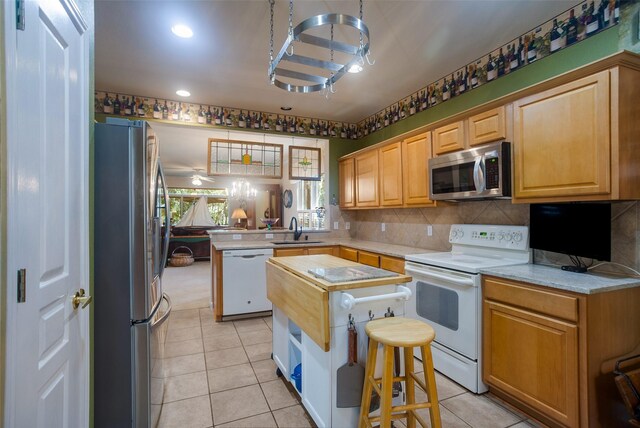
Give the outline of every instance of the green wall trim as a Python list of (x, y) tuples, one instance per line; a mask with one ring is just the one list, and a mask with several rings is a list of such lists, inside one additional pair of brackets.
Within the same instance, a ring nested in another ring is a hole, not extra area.
[(615, 53), (619, 50), (619, 42), (618, 31), (616, 26), (595, 35), (590, 38), (535, 62), (511, 74), (506, 75), (493, 82), (485, 84), (465, 94), (414, 115), (358, 140), (350, 140), (330, 141), (330, 163), (329, 167), (331, 196), (339, 197), (338, 168), (337, 158), (369, 146), (379, 143), (470, 109), (585, 65)]
[(612, 54), (618, 51), (618, 38), (617, 27), (612, 27), (590, 38), (544, 58), (514, 72), (501, 77), (493, 82), (487, 83), (467, 93), (407, 118), (359, 140), (365, 141), (365, 147), (378, 143), (464, 111), (525, 88), (592, 62)]

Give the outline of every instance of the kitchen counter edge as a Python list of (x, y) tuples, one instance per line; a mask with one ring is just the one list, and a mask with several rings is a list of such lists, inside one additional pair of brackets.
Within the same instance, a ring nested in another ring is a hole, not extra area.
[(479, 273), (496, 277), (524, 282), (547, 287), (583, 294), (593, 294), (618, 290), (629, 288), (640, 287), (640, 278), (626, 277), (621, 277), (599, 273), (576, 273), (564, 271), (557, 267), (544, 265), (527, 264), (502, 267), (481, 269)]
[(421, 248), (389, 244), (371, 241), (344, 239), (333, 239), (329, 238), (319, 243), (305, 243), (305, 240), (295, 244), (281, 245), (277, 245), (267, 241), (212, 241), (213, 248), (218, 251), (229, 250), (252, 249), (277, 248), (314, 247), (339, 246), (343, 246), (365, 251), (369, 251), (393, 257), (403, 258), (407, 255), (432, 252), (436, 251)]

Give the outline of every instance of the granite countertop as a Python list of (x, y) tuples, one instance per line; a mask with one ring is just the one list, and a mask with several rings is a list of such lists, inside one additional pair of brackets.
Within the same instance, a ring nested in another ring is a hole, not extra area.
[(211, 241), (215, 250), (229, 250), (248, 249), (271, 248), (317, 247), (342, 245), (360, 250), (376, 252), (377, 253), (394, 257), (403, 258), (409, 254), (427, 253), (434, 251), (421, 248), (397, 245), (371, 241), (348, 239), (316, 238), (315, 236), (310, 238), (311, 241), (322, 241), (314, 243), (307, 243), (303, 240), (296, 244), (280, 245), (273, 244), (270, 240), (248, 240), (226, 241)]
[(521, 281), (562, 290), (585, 294), (592, 294), (611, 291), (640, 286), (640, 278), (612, 276), (599, 273), (576, 273), (564, 271), (557, 267), (544, 265), (528, 264), (503, 267), (482, 269), (480, 273), (513, 280)]

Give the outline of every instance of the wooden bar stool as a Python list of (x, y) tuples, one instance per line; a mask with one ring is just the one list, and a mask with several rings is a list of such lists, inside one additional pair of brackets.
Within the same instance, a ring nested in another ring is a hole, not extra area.
[[(433, 328), (427, 324), (417, 320), (398, 317), (389, 317), (368, 322), (365, 330), (370, 339), (365, 375), (359, 424), (359, 428), (372, 427), (372, 423), (379, 423), (381, 428), (390, 428), (392, 420), (407, 418), (407, 428), (415, 428), (417, 420), (423, 427), (427, 426), (425, 420), (417, 414), (416, 409), (430, 408), (430, 421), (433, 428), (441, 428), (441, 423), (431, 349), (430, 345), (435, 336)], [(392, 388), (393, 382), (405, 381), (406, 393), (406, 405), (392, 406)], [(405, 370), (405, 376), (393, 377), (394, 347), (403, 347)], [(414, 372), (413, 347), (420, 347), (423, 359), (424, 375), (424, 384)], [(382, 344), (384, 353), (383, 373), (381, 378), (374, 378), (378, 344)], [(369, 417), (369, 413), (372, 391), (376, 392), (380, 397), (380, 416)], [(415, 403), (415, 383), (428, 395), (428, 402), (420, 403)]]

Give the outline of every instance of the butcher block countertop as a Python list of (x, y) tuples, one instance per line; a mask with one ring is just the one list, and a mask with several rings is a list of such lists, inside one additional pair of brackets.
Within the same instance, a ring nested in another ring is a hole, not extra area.
[(267, 298), (290, 319), (294, 322), (317, 344), (326, 352), (330, 350), (330, 327), (329, 296), (330, 292), (410, 282), (411, 277), (399, 274), (389, 277), (340, 282), (330, 282), (315, 276), (307, 271), (311, 269), (352, 268), (371, 267), (329, 255), (302, 255), (287, 257), (272, 257), (266, 262), (267, 282)]
[(274, 264), (300, 277), (329, 292), (384, 285), (404, 283), (411, 281), (410, 276), (395, 273), (391, 276), (358, 280), (348, 280), (347, 278), (342, 282), (330, 282), (324, 279), (318, 277), (309, 272), (310, 270), (321, 269), (344, 268), (363, 268), (370, 269), (370, 267), (351, 261), (339, 258), (334, 256), (322, 254), (323, 255), (312, 255), (285, 257), (276, 257), (270, 258), (269, 262)]

